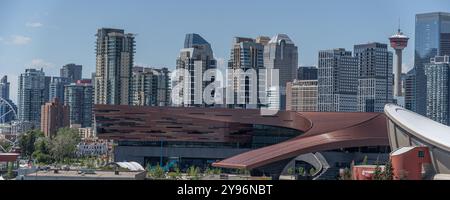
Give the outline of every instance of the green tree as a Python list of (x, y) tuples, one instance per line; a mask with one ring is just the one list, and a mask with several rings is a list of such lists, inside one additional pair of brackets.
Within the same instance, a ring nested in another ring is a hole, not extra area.
[(213, 171), (215, 175), (217, 175), (221, 174), (221, 169), (219, 168), (214, 168)]
[(343, 172), (343, 173), (339, 179), (342, 180), (352, 180), (352, 173), (350, 169), (349, 168), (345, 168)]
[(159, 179), (165, 178), (165, 174), (164, 170), (159, 164), (159, 162), (155, 167), (151, 167), (150, 170), (149, 174), (152, 178)]
[(316, 172), (315, 168), (311, 168), (309, 171), (310, 176), (313, 176)]
[(382, 175), (384, 181), (385, 180), (393, 180), (393, 169), (391, 160), (389, 159), (386, 164), (385, 167), (385, 169)]
[(208, 167), (204, 170), (204, 174), (208, 175), (212, 174), (212, 172), (210, 168)]
[(19, 143), (19, 146), (21, 150), (21, 154), (22, 156), (27, 158), (31, 158), (35, 150), (35, 145), (34, 145), (36, 140), (41, 137), (44, 137), (44, 133), (39, 130), (29, 130), (24, 134), (20, 135), (18, 139)]
[(291, 167), (287, 169), (288, 176), (289, 175), (294, 175), (295, 173), (295, 168)]
[(250, 175), (250, 171), (247, 169), (242, 168), (244, 169), (239, 169), (238, 172), (238, 174), (243, 175)]
[(176, 165), (174, 169), (175, 177), (178, 179), (180, 179), (182, 176), (180, 168), (177, 166)]
[(305, 173), (305, 169), (303, 167), (299, 167), (298, 170), (299, 175), (303, 176), (307, 175)]
[(38, 163), (40, 163), (49, 164), (53, 162), (52, 156), (50, 154), (50, 139), (45, 137), (40, 137), (39, 139), (38, 137), (34, 144), (35, 150), (32, 155), (33, 159), (34, 157)]
[(199, 168), (194, 166), (190, 166), (187, 171), (188, 176), (190, 176), (192, 180), (196, 180), (199, 179), (199, 173), (200, 169)]
[(81, 138), (77, 130), (68, 128), (63, 128), (59, 129), (56, 135), (51, 141), (51, 148), (50, 150), (51, 154), (56, 161), (59, 162), (68, 161), (66, 160), (72, 158), (75, 156), (77, 145), (81, 140)]
[(382, 180), (383, 178), (383, 173), (381, 168), (378, 163), (379, 162), (377, 162), (373, 176), (373, 178), (371, 179), (376, 180)]

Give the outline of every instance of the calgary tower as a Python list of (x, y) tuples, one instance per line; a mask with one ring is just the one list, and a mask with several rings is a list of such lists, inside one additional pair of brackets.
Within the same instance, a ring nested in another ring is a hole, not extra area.
[(397, 58), (395, 70), (395, 75), (394, 86), (395, 84), (394, 91), (394, 96), (403, 96), (402, 91), (401, 79), (402, 69), (402, 50), (407, 47), (407, 45), (409, 38), (403, 34), (399, 27), (397, 34), (394, 35), (389, 38), (391, 47), (396, 50), (395, 51), (396, 55)]

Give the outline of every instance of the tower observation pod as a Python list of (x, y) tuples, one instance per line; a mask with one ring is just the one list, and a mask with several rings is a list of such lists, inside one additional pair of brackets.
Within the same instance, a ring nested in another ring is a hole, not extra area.
[(394, 96), (403, 96), (402, 91), (401, 79), (402, 69), (402, 53), (403, 49), (407, 47), (407, 45), (409, 38), (403, 34), (399, 28), (397, 33), (389, 38), (391, 47), (395, 49), (396, 59), (395, 73), (394, 88)]

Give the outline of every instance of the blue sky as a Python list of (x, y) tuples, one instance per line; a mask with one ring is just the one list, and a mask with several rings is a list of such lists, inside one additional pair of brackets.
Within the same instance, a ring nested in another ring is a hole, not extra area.
[(8, 75), (12, 84), (11, 97), (15, 101), (17, 97), (17, 76), (27, 68), (44, 68), (46, 75), (57, 76), (62, 65), (69, 63), (83, 64), (83, 77), (90, 77), (90, 73), (95, 71), (95, 33), (99, 27), (123, 28), (126, 32), (137, 33), (135, 63), (149, 66), (174, 68), (179, 51), (183, 44), (185, 34), (192, 32), (198, 33), (211, 43), (216, 58), (221, 62), (228, 60), (232, 37), (237, 36), (255, 37), (259, 35), (273, 36), (277, 33), (287, 33), (299, 48), (299, 65), (316, 65), (318, 50), (342, 47), (352, 50), (354, 44), (374, 41), (388, 43), (387, 38), (395, 32), (400, 18), (403, 31), (411, 38), (409, 47), (405, 50), (404, 63), (408, 70), (413, 64), (414, 32), (414, 18), (417, 13), (440, 11), (450, 12), (450, 4), (448, 0), (289, 0), (266, 1), (236, 0), (219, 1), (211, 0), (192, 0), (188, 1), (174, 0), (155, 1), (149, 0), (32, 0), (0, 0), (0, 76)]

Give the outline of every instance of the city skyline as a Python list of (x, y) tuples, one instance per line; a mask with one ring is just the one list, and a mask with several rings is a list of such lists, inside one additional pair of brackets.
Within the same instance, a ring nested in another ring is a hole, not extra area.
[[(112, 2), (108, 5), (92, 2), (87, 8), (84, 1), (71, 2), (49, 1), (37, 3), (31, 2), (3, 1), (1, 8), (1, 18), (6, 19), (7, 15), (9, 20), (0, 20), (0, 62), (3, 74), (7, 75), (11, 84), (10, 95), (12, 100), (17, 103), (17, 77), (27, 68), (44, 68), (46, 75), (57, 76), (60, 68), (65, 64), (72, 63), (83, 65), (83, 77), (88, 78), (95, 69), (95, 50), (92, 45), (95, 41), (95, 31), (101, 27), (122, 28), (136, 35), (136, 57), (134, 65), (140, 65), (156, 67), (167, 67), (172, 71), (176, 66), (175, 60), (181, 47), (186, 33), (197, 32), (210, 42), (219, 67), (226, 67), (233, 36), (256, 37), (260, 35), (274, 35), (278, 33), (287, 33), (299, 49), (299, 65), (317, 65), (317, 52), (321, 49), (341, 47), (349, 49), (355, 44), (371, 41), (376, 42), (388, 43), (388, 38), (397, 30), (400, 17), (402, 31), (414, 40), (414, 14), (436, 11), (448, 11), (450, 7), (446, 2), (437, 0), (412, 4), (398, 10), (405, 1), (349, 2), (341, 5), (335, 2), (296, 2), (280, 11), (267, 14), (273, 5), (269, 2), (261, 3), (240, 3), (238, 7), (232, 2), (211, 3), (206, 1), (195, 5), (180, 2), (176, 5), (171, 2), (142, 2), (119, 6), (118, 2)], [(253, 27), (248, 25), (249, 22), (235, 19), (230, 13), (231, 8), (234, 12), (243, 13), (250, 8), (261, 19), (252, 22)], [(404, 73), (413, 66), (413, 44), (404, 51)], [(96, 14), (82, 15), (92, 9), (99, 9), (99, 5), (107, 6)], [(335, 41), (329, 34), (342, 35), (344, 31), (349, 36)], [(181, 23), (180, 19), (188, 14), (193, 23)], [(114, 14), (121, 8), (129, 17)], [(363, 26), (370, 20), (371, 26), (364, 29), (354, 28)], [(205, 12), (188, 12), (196, 9), (201, 9)], [(383, 16), (379, 16), (379, 9), (383, 9)], [(341, 18), (349, 18), (350, 22), (345, 22)], [(207, 26), (203, 26), (204, 22), (213, 22)], [(315, 17), (315, 20), (304, 20), (309, 17)], [(365, 17), (354, 17), (363, 13)], [(315, 12), (319, 7), (322, 12)], [(163, 13), (169, 10), (176, 12)]]

